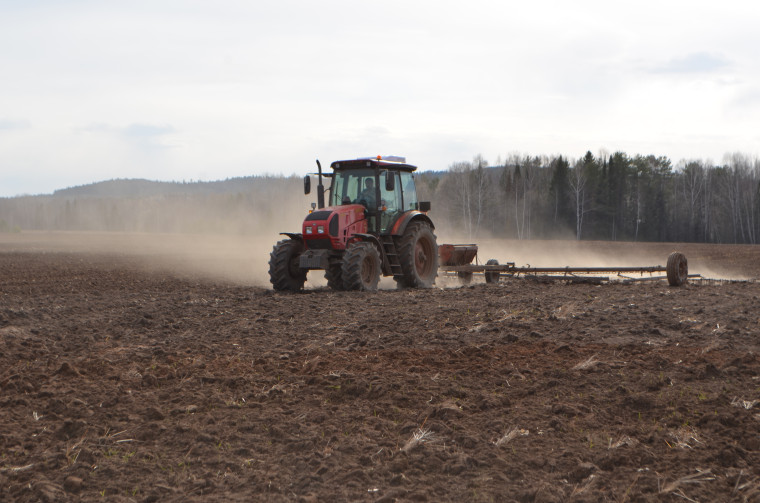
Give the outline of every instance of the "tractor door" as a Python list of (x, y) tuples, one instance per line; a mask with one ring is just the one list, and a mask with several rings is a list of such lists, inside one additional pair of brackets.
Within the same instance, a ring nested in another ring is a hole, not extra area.
[[(379, 184), (381, 200), (380, 211), (380, 233), (383, 234), (389, 232), (393, 224), (404, 210), (404, 201), (402, 195), (402, 189), (401, 182), (398, 171), (387, 170), (381, 173)], [(388, 190), (389, 185), (386, 180), (390, 177), (393, 177), (392, 190)]]
[(415, 181), (411, 172), (404, 171), (400, 173), (401, 186), (403, 191), (403, 211), (418, 210), (418, 200), (417, 198)]

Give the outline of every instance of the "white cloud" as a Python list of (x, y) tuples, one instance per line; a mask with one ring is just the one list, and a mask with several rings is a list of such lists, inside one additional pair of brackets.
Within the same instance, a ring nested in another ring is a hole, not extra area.
[(697, 74), (714, 73), (730, 66), (730, 61), (723, 55), (704, 52), (698, 52), (672, 59), (662, 66), (654, 68), (654, 73), (680, 73)]
[(31, 124), (26, 120), (8, 119), (0, 118), (0, 131), (6, 131), (21, 130), (30, 128)]
[(373, 4), (343, 0), (262, 2), (138, 1), (118, 4), (77, 0), (66, 2), (4, 2), (0, 8), (1, 66), (7, 76), (0, 83), (0, 196), (42, 191), (109, 178), (144, 177), (157, 179), (224, 178), (261, 172), (292, 174), (311, 170), (315, 156), (325, 161), (380, 153), (403, 155), (423, 169), (446, 169), (449, 163), (481, 153), (491, 160), (512, 151), (577, 155), (602, 147), (658, 155), (721, 158), (725, 151), (760, 152), (760, 141), (745, 131), (758, 131), (757, 112), (760, 73), (754, 52), (760, 42), (756, 27), (760, 7), (744, 2), (720, 6), (703, 1), (641, 2), (623, 5), (603, 1), (511, 3), (395, 0)]

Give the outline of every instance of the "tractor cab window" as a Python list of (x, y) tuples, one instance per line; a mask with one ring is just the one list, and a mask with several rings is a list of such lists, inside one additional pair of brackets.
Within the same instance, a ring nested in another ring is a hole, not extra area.
[[(368, 180), (372, 182), (374, 191), (375, 174), (374, 170), (369, 169), (355, 170), (336, 171), (333, 176), (330, 205), (337, 206), (345, 204), (363, 204), (359, 201), (366, 200)], [(373, 201), (366, 201), (367, 205)], [(364, 193), (364, 199), (361, 197)]]
[(400, 185), (403, 191), (404, 211), (418, 209), (418, 203), (414, 179), (411, 172), (404, 171), (399, 173), (401, 182)]

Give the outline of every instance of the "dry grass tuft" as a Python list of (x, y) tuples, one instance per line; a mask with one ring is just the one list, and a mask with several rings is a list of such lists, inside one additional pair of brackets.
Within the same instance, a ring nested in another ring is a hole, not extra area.
[(741, 500), (745, 502), (750, 501), (757, 501), (760, 497), (760, 479), (756, 478), (748, 479), (742, 469), (737, 477), (731, 496), (736, 498), (740, 492), (744, 494), (741, 495)]
[(8, 467), (4, 467), (0, 468), (0, 472), (8, 472), (17, 473), (25, 471), (30, 469), (36, 465), (33, 463), (24, 466)]
[(698, 433), (695, 428), (688, 426), (683, 426), (670, 433), (670, 435), (674, 441), (674, 443), (671, 447), (678, 446), (676, 447), (692, 449), (699, 444), (704, 444), (699, 438)]
[(734, 397), (731, 402), (731, 405), (735, 407), (740, 407), (748, 410), (753, 408), (758, 402), (758, 400), (753, 400), (749, 401), (741, 399)]
[(529, 430), (513, 428), (503, 436), (495, 442), (495, 446), (500, 446), (509, 442), (515, 438), (519, 436), (529, 436)]
[(512, 310), (508, 311), (505, 309), (501, 309), (495, 314), (499, 316), (493, 320), (496, 323), (504, 322), (505, 321), (514, 320), (520, 318), (522, 311)]
[(575, 496), (583, 493), (591, 487), (597, 480), (597, 475), (592, 474), (587, 477), (582, 485), (577, 485), (574, 487), (570, 496), (571, 500)]
[(660, 494), (667, 494), (671, 493), (676, 496), (686, 499), (688, 501), (694, 501), (686, 496), (680, 486), (691, 484), (699, 484), (710, 481), (716, 480), (716, 478), (711, 472), (711, 470), (701, 470), (697, 469), (697, 473), (685, 476), (660, 488)]
[(586, 311), (576, 302), (570, 302), (558, 307), (551, 312), (550, 319), (568, 320), (566, 319), (570, 318), (574, 318), (578, 314), (584, 313)]
[(599, 363), (600, 363), (599, 360), (596, 360), (596, 354), (594, 354), (586, 360), (578, 364), (573, 367), (573, 370), (582, 370), (590, 368), (594, 366)]
[(486, 328), (488, 328), (488, 324), (486, 323), (480, 322), (476, 322), (472, 327), (468, 329), (469, 334), (470, 333), (477, 333)]
[(615, 449), (624, 446), (633, 446), (639, 443), (638, 441), (627, 436), (624, 436), (619, 439), (613, 443), (612, 439), (610, 437), (608, 445), (608, 449)]
[(409, 452), (418, 445), (429, 442), (434, 440), (435, 436), (432, 432), (428, 429), (419, 428), (416, 432), (413, 433), (412, 438), (402, 447), (401, 452)]

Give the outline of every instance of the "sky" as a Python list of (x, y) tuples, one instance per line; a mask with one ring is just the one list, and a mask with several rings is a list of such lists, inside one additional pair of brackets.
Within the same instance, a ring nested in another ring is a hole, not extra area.
[(586, 1), (385, 0), (381, 2), (338, 0), (302, 1), (98, 0), (0, 0), (0, 197), (33, 194), (115, 178), (142, 178), (167, 181), (213, 180), (263, 174), (302, 175), (315, 169), (315, 158), (326, 165), (335, 160), (376, 155), (400, 155), (423, 170), (442, 170), (480, 154), (493, 165), (512, 154), (582, 156), (586, 151), (668, 156), (675, 166), (682, 159), (721, 163), (726, 153), (760, 154), (760, 3), (752, 1), (646, 0), (635, 2)]

